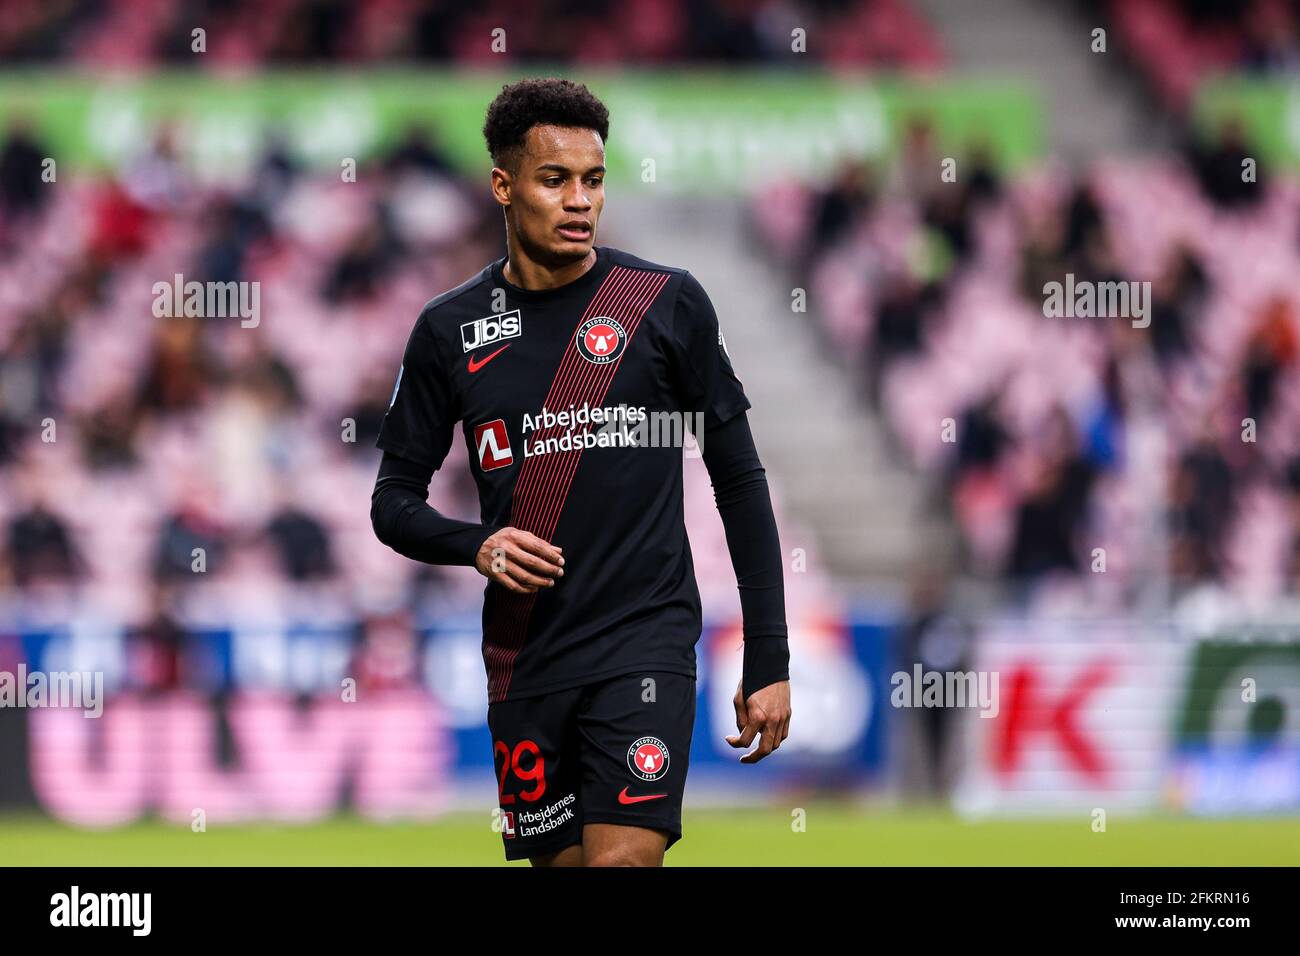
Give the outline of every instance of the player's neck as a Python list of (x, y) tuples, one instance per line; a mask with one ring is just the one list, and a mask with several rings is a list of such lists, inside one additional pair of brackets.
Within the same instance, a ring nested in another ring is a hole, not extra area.
[(521, 252), (512, 242), (503, 271), (506, 281), (519, 288), (531, 291), (537, 291), (560, 287), (576, 280), (592, 268), (597, 262), (597, 253), (594, 246), (583, 259), (554, 268), (531, 260)]

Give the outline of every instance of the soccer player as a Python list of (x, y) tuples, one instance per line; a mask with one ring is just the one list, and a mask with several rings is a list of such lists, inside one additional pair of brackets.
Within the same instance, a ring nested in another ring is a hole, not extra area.
[[(791, 714), (781, 552), (765, 476), (744, 414), (751, 406), (731, 365), (713, 305), (698, 281), (685, 269), (659, 265), (595, 242), (603, 204), (608, 110), (585, 86), (561, 79), (529, 79), (504, 87), (487, 111), (484, 133), (492, 162), (491, 193), (504, 212), (508, 255), (426, 304), (414, 326), (377, 444), (384, 451), (372, 499), (371, 519), (378, 539), (405, 556), (432, 564), (473, 566), (488, 579), (481, 622), (505, 855), (540, 865), (661, 865), (665, 850), (681, 837), (681, 810), (696, 704), (694, 648), (702, 629), (701, 605), (683, 518), (682, 423), (691, 424), (712, 483), (740, 593), (744, 637), (743, 674), (734, 699), (738, 734), (725, 737), (747, 764), (762, 760), (786, 740)], [(451, 519), (426, 504), (430, 479), (448, 455), (457, 422), (461, 424), (481, 504), (481, 524)]]

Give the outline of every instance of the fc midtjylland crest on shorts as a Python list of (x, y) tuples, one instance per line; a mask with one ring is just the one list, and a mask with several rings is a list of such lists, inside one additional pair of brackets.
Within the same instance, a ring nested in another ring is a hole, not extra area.
[(492, 734), (500, 811), (498, 822), (508, 860), (551, 854), (582, 841), (582, 827), (589, 823), (621, 824), (665, 831), (669, 847), (681, 837), (681, 813), (696, 706), (695, 679), (676, 674), (657, 672), (624, 675), (591, 685), (489, 705), (488, 723)]

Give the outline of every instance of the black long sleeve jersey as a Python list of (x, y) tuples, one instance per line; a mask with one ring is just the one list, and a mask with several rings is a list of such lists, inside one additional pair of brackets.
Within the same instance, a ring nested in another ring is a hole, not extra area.
[[(565, 573), (554, 586), (524, 596), (488, 581), (483, 608), (483, 649), (491, 702), (531, 696), (643, 669), (695, 675), (695, 646), (702, 628), (700, 600), (683, 518), (682, 457), (686, 430), (700, 437), (740, 588), (745, 640), (744, 694), (789, 676), (780, 546), (765, 478), (744, 413), (751, 406), (733, 370), (712, 304), (690, 272), (648, 262), (611, 247), (596, 247), (597, 261), (582, 277), (552, 290), (524, 290), (504, 280), (504, 257), (424, 307), (410, 337), (377, 445), (386, 452), (371, 505), (378, 538), (411, 558), (438, 564), (471, 564), (484, 541), (503, 526), (519, 527), (564, 548)], [(442, 516), (424, 502), (430, 477), (446, 459), (459, 422), (480, 497), (480, 524)]]

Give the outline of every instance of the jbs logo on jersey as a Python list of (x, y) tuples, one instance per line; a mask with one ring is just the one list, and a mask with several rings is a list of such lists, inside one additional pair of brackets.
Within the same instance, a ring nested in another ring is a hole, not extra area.
[(474, 439), (481, 470), (485, 472), (510, 465), (514, 461), (504, 420), (498, 419), (475, 426)]
[(618, 322), (608, 317), (596, 317), (582, 324), (576, 333), (575, 344), (580, 354), (589, 361), (595, 364), (605, 364), (615, 361), (621, 356), (627, 341), (626, 332)]
[(490, 315), (461, 325), (462, 342), (464, 352), (469, 352), (484, 345), (488, 345), (509, 338), (520, 337), (522, 329), (520, 309), (509, 312)]

